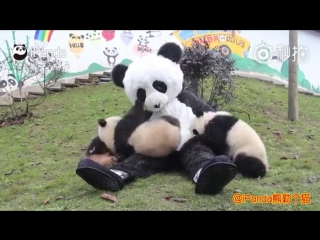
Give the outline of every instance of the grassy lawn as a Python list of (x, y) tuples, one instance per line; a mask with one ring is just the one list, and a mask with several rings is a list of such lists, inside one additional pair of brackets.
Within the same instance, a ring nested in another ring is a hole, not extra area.
[[(32, 121), (27, 121), (21, 126), (12, 126), (0, 128), (0, 144), (1, 148), (0, 161), (0, 210), (320, 210), (320, 182), (309, 183), (307, 178), (320, 175), (320, 149), (319, 145), (320, 121), (320, 98), (299, 94), (300, 108), (300, 120), (297, 124), (287, 121), (287, 89), (259, 81), (237, 78), (237, 100), (231, 105), (225, 108), (250, 123), (261, 135), (267, 147), (272, 171), (263, 179), (257, 180), (245, 179), (239, 175), (218, 196), (203, 196), (195, 195), (193, 182), (178, 174), (161, 174), (137, 181), (127, 186), (120, 192), (115, 194), (119, 202), (114, 203), (106, 201), (100, 198), (102, 191), (95, 190), (75, 174), (76, 166), (86, 147), (97, 132), (97, 119), (121, 114), (130, 106), (122, 90), (110, 84), (71, 89), (62, 93), (52, 95), (34, 112), (40, 117)], [(311, 204), (304, 205), (299, 203), (286, 205), (258, 204), (247, 203), (243, 204), (234, 204), (232, 198), (235, 192), (254, 196), (271, 195), (275, 193), (311, 193)], [(251, 121), (245, 113), (240, 113), (241, 109), (250, 113)], [(175, 198), (183, 198), (183, 202), (172, 201)]]

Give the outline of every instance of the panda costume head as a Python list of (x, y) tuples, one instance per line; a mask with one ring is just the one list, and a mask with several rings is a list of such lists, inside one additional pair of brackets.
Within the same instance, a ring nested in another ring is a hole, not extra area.
[(179, 120), (181, 140), (177, 150), (181, 149), (184, 143), (188, 141), (193, 136), (189, 129), (190, 123), (195, 116), (195, 111), (199, 110), (208, 111), (213, 111), (210, 107), (190, 92), (183, 90), (183, 73), (179, 64), (183, 52), (181, 48), (177, 43), (169, 42), (162, 45), (156, 54), (152, 54), (136, 59), (128, 66), (121, 64), (116, 65), (111, 72), (112, 79), (115, 85), (125, 90), (126, 95), (133, 105), (137, 99), (144, 103), (145, 110), (151, 113), (149, 120), (158, 119), (165, 115), (169, 115)]
[(183, 74), (178, 63), (182, 54), (182, 50), (176, 43), (165, 43), (159, 50), (157, 54), (151, 54), (141, 58), (139, 58), (132, 62), (129, 67), (121, 64), (115, 66), (112, 72), (112, 77), (115, 84), (117, 86), (125, 89), (126, 94), (133, 105), (137, 99), (144, 103), (146, 110), (153, 112), (159, 111), (169, 102), (176, 98), (182, 89), (183, 78)]

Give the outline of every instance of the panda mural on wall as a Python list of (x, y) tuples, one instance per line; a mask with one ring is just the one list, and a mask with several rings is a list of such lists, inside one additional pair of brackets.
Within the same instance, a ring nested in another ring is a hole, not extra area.
[(103, 53), (107, 58), (108, 63), (110, 67), (113, 67), (116, 63), (117, 57), (119, 54), (117, 48), (115, 47), (109, 48), (111, 47), (106, 47), (104, 51), (103, 52)]
[(80, 54), (84, 51), (84, 45), (85, 47), (84, 40), (84, 35), (79, 35), (76, 33), (70, 33), (69, 35), (68, 44), (70, 52), (74, 53), (76, 58), (80, 58)]
[(17, 87), (19, 87), (20, 84), (18, 84), (13, 74), (8, 74), (7, 77), (7, 79), (4, 79), (0, 78), (0, 96), (6, 95), (8, 90), (13, 89)]

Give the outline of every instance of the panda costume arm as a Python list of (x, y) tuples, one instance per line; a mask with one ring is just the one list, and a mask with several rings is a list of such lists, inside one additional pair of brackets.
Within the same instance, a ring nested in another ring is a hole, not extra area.
[(195, 96), (192, 92), (185, 90), (183, 90), (177, 97), (178, 100), (186, 105), (186, 106), (191, 108), (193, 113), (195, 114), (196, 112), (200, 110), (204, 112), (210, 111), (214, 111), (213, 110), (209, 105), (205, 103)]

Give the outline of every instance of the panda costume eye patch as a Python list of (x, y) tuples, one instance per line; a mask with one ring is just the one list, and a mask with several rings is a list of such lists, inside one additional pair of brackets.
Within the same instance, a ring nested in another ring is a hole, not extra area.
[(161, 93), (166, 93), (167, 89), (167, 86), (164, 82), (157, 80), (153, 82), (153, 87), (158, 91)]

